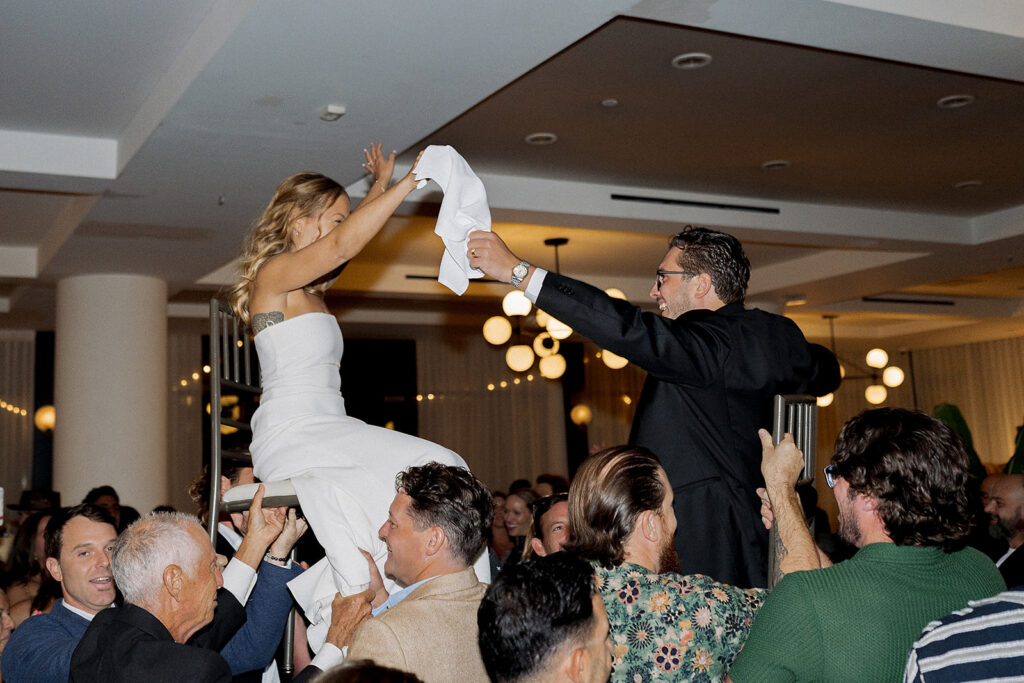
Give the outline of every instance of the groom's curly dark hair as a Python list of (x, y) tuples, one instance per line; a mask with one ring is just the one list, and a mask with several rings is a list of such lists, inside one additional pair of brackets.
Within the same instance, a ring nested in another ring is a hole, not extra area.
[(436, 525), (443, 530), (451, 548), (453, 556), (463, 560), (467, 566), (473, 563), (489, 538), (493, 517), (493, 502), (491, 494), (487, 487), (464, 468), (432, 462), (424, 465), (412, 467), (398, 474), (396, 478), (396, 490), (407, 495), (412, 499), (408, 510), (418, 531)]

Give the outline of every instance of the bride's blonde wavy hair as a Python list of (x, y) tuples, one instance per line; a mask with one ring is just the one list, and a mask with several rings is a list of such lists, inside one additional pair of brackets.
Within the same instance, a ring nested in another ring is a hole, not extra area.
[[(343, 187), (333, 180), (321, 174), (308, 172), (296, 174), (284, 180), (277, 188), (270, 202), (245, 239), (238, 271), (238, 280), (228, 293), (228, 300), (238, 318), (248, 327), (250, 323), (249, 305), (250, 287), (262, 265), (272, 257), (288, 251), (292, 245), (292, 228), (296, 220), (311, 216), (319, 223), (320, 216), (342, 196), (348, 196)], [(311, 294), (326, 291), (337, 274), (329, 273), (306, 286), (304, 290)]]

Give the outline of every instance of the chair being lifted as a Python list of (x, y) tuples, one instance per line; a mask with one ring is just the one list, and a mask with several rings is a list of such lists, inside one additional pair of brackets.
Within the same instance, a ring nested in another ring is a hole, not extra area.
[[(815, 478), (817, 435), (817, 400), (814, 396), (804, 395), (776, 395), (774, 400), (772, 437), (775, 444), (781, 442), (785, 434), (793, 434), (795, 444), (804, 454), (804, 469), (796, 485), (813, 484)], [(777, 559), (775, 548), (776, 538), (774, 534), (769, 534), (769, 547), (768, 588), (773, 588), (777, 574)], [(814, 531), (813, 526), (811, 530), (813, 536)]]
[[(248, 395), (256, 399), (261, 393), (258, 371), (253, 360), (253, 350), (251, 340), (228, 305), (216, 299), (210, 299), (210, 334), (209, 343), (210, 373), (211, 457), (209, 469), (210, 474), (209, 531), (211, 542), (216, 545), (219, 513), (245, 511), (250, 507), (258, 485), (236, 486), (229, 490), (221, 501), (221, 481), (222, 459), (226, 454), (222, 448), (222, 425), (251, 433), (251, 428), (247, 420), (238, 420), (224, 416), (220, 409), (222, 397), (227, 393)], [(265, 483), (264, 507), (298, 507), (298, 500), (289, 481)], [(284, 648), (284, 672), (289, 675), (293, 669), (294, 623), (294, 608), (286, 625)], [(233, 458), (238, 458), (238, 452), (230, 452)]]

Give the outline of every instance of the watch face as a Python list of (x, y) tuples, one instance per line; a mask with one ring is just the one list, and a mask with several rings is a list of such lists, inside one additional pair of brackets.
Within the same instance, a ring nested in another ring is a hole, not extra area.
[(520, 279), (525, 277), (528, 272), (528, 266), (522, 263), (518, 263), (513, 269), (513, 275)]

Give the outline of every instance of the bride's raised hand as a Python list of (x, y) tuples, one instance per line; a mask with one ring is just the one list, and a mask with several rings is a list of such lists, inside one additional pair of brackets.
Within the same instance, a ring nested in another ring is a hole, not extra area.
[(386, 158), (382, 152), (382, 143), (371, 143), (369, 149), (364, 149), (364, 153), (366, 157), (366, 162), (362, 166), (374, 176), (375, 184), (380, 183), (382, 191), (386, 190), (391, 180), (393, 174), (396, 155), (396, 151), (392, 151)]
[(416, 169), (425, 150), (421, 150), (418, 154), (408, 173), (404, 176), (400, 182), (410, 181), (412, 185), (413, 190), (418, 182), (414, 175)]

